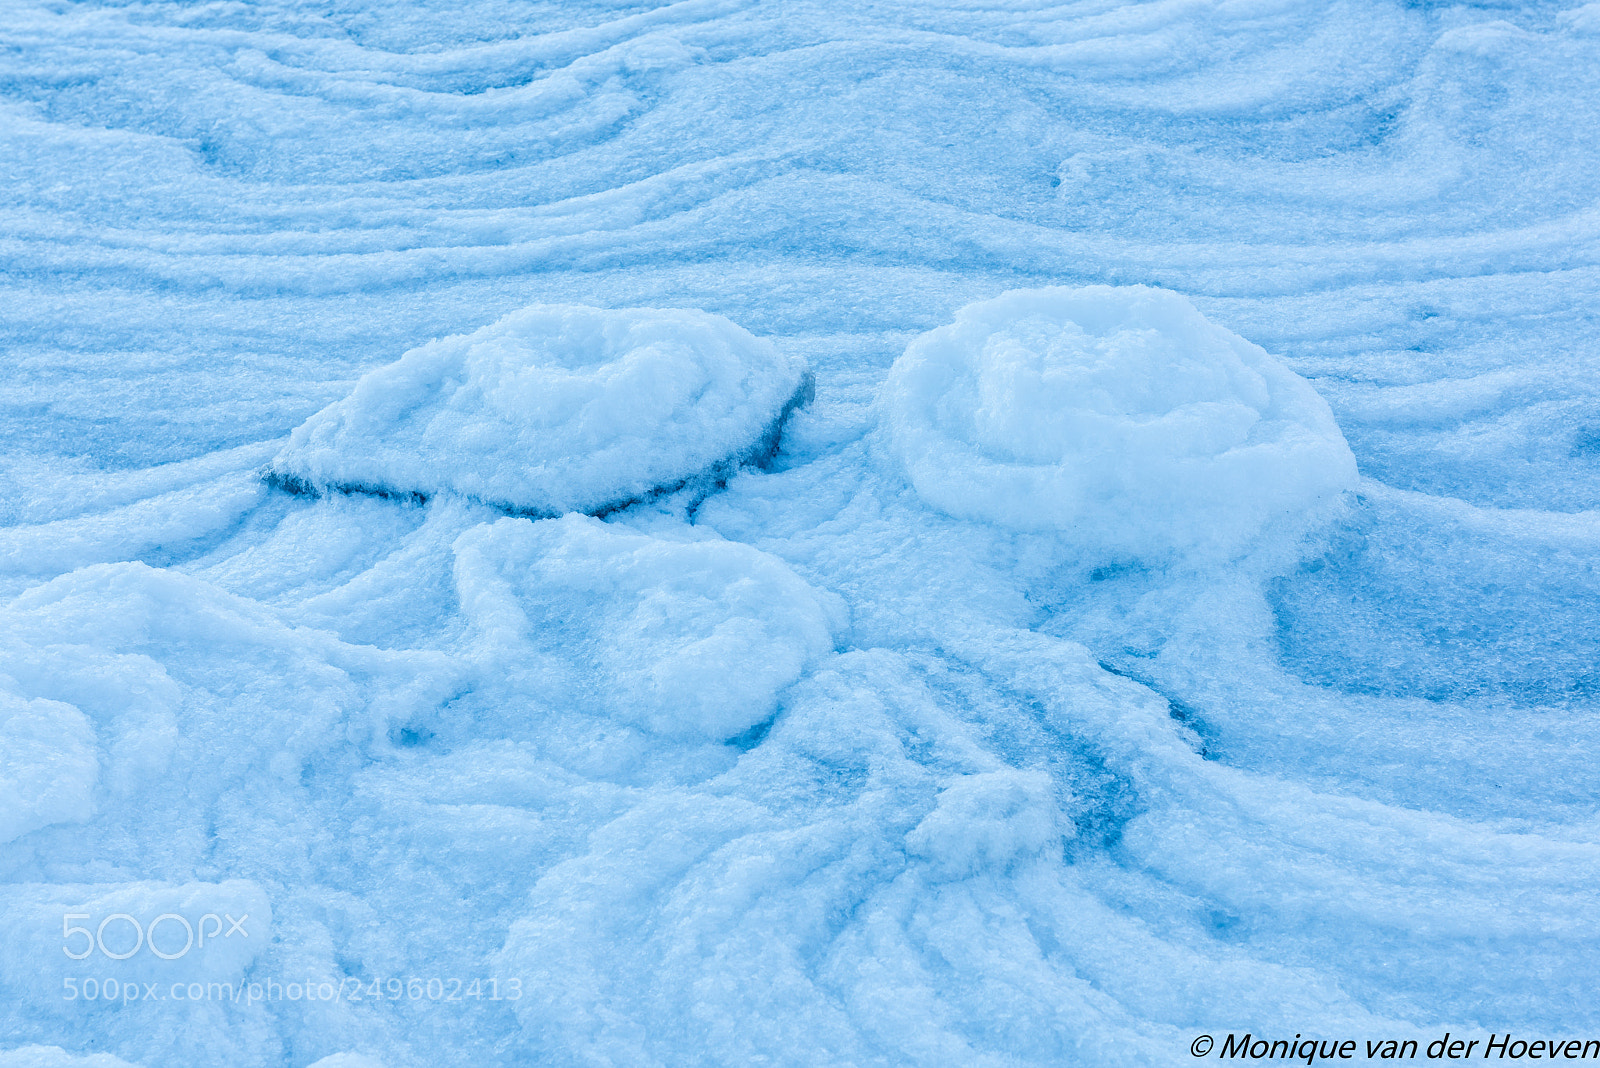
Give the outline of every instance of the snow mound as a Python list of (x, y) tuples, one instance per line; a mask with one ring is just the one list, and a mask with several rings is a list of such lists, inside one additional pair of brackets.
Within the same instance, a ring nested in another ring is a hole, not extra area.
[[(124, 828), (156, 820), (155, 842), (171, 831), (163, 815), (129, 802), (166, 782), (182, 782), (194, 820), (205, 821), (211, 803), (248, 781), (258, 802), (279, 785), (291, 795), (304, 763), (350, 744), (386, 749), (389, 729), (440, 703), (458, 687), (456, 671), (442, 653), (423, 650), (390, 651), (344, 643), (328, 632), (287, 626), (269, 610), (196, 578), (138, 563), (96, 564), (35, 587), (0, 610), (0, 739), (8, 748), (0, 768), (0, 832), (22, 834), (29, 829), (91, 817), (94, 791), (101, 785), (117, 803), (99, 807), (99, 815), (122, 826), (130, 844), (155, 848)], [(7, 799), (9, 789), (27, 799), (20, 807)]]
[(1325, 401), (1301, 378), (1259, 347), (1208, 321), (1181, 294), (1145, 287), (1087, 286), (1016, 291), (960, 309), (954, 322), (916, 338), (894, 365), (883, 390), (893, 447), (921, 498), (945, 512), (1021, 530), (1062, 532), (1089, 552), (1154, 559), (1197, 552), (1238, 553), (1268, 525), (1290, 525), (1355, 482), (1355, 461)]
[(289, 487), (410, 495), (459, 494), (521, 514), (599, 513), (696, 480), (724, 478), (737, 465), (771, 456), (786, 415), (804, 398), (810, 379), (802, 365), (724, 318), (695, 310), (609, 309), (535, 304), (469, 334), (438, 339), (363, 377), (350, 395), (306, 420), (271, 464), (272, 476)]
[(507, 519), (466, 532), (456, 542), (456, 578), (464, 612), (471, 618), (485, 647), (502, 649), (513, 662), (532, 662), (524, 643), (536, 639), (550, 652), (589, 664), (591, 676), (574, 682), (573, 702), (598, 701), (608, 716), (663, 735), (721, 740), (760, 724), (774, 712), (779, 693), (833, 647), (827, 613), (816, 592), (777, 558), (743, 544), (721, 541), (676, 542), (620, 529), (591, 518), (571, 514), (558, 520)]
[[(253, 880), (232, 879), (219, 882), (166, 883), (150, 881), (91, 885), (15, 883), (8, 885), (6, 899), (0, 903), (0, 932), (17, 952), (0, 964), (0, 991), (17, 1002), (70, 1011), (64, 980), (89, 974), (119, 984), (159, 984), (168, 992), (172, 983), (237, 983), (272, 942), (273, 912), (267, 892)], [(130, 990), (129, 1000), (143, 1000)]]
[(0, 843), (9, 842), (33, 830), (60, 822), (88, 820), (93, 811), (93, 792), (98, 773), (93, 727), (78, 709), (61, 702), (25, 699), (5, 689), (5, 677), (0, 675)]

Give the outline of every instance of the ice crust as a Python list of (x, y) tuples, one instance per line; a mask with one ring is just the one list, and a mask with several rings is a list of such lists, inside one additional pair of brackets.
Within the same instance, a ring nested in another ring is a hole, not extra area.
[(1159, 560), (1183, 553), (1230, 554), (1241, 551), (1269, 525), (1293, 533), (1314, 524), (1356, 479), (1356, 464), (1324, 400), (1301, 378), (1257, 346), (1207, 321), (1184, 296), (1146, 287), (1089, 286), (1013, 292), (960, 309), (953, 323), (916, 338), (892, 369), (883, 389), (894, 447), (921, 497), (949, 513), (1022, 530), (1060, 530), (1090, 554)]
[(776, 450), (782, 422), (802, 398), (805, 367), (724, 318), (689, 309), (611, 309), (535, 304), (469, 334), (434, 341), (363, 377), (350, 395), (300, 425), (269, 468), (284, 484), (401, 496), (452, 493), (518, 513), (551, 516), (573, 511), (599, 513), (682, 487), (691, 481), (725, 478), (741, 463), (765, 459)]
[[(1599, 723), (1600, 307), (1600, 27), (1594, 3), (1223, 2), (671, 3), (50, 4), (8, 5), (0, 81), (0, 1065), (471, 1068), (520, 1065), (1157, 1066), (1187, 1063), (1197, 1035), (1600, 1035)], [(64, 954), (63, 917), (125, 948), (136, 923), (175, 950), (183, 918), (248, 913), (251, 932), (175, 958)], [(295, 985), (299, 999), (232, 1000), (249, 983)], [(117, 999), (63, 996), (86, 977), (118, 983)]]

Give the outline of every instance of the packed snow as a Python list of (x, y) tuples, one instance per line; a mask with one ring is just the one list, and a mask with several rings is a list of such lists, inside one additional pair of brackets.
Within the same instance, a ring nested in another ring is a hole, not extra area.
[(446, 6), (11, 2), (0, 27), (0, 897), (0, 1067), (147, 1068), (177, 1064), (361, 1068), (515, 1065), (1187, 1065), (1196, 1036), (1600, 1038), (1600, 636), (1600, 20), (1595, 3), (1381, 0), (880, 4), (475, 0)]
[(350, 395), (299, 426), (270, 467), (274, 477), (298, 488), (329, 488), (394, 496), (452, 493), (517, 512), (552, 517), (570, 511), (607, 512), (701, 479), (725, 478), (742, 462), (768, 459), (775, 450), (784, 419), (804, 397), (805, 369), (724, 318), (686, 310), (608, 310), (571, 306), (533, 306), (474, 332), (426, 344), (362, 378)]
[(891, 369), (885, 388), (889, 423), (897, 452), (921, 497), (949, 513), (1023, 530), (1058, 529), (1090, 553), (1148, 559), (1186, 550), (1226, 554), (1244, 548), (1268, 525), (1302, 528), (1356, 481), (1356, 464), (1326, 405), (1308, 383), (1258, 347), (1210, 323), (1183, 296), (1145, 287), (1091, 287), (1014, 292), (960, 309), (954, 323), (918, 337)]
[(657, 733), (722, 740), (749, 730), (775, 714), (778, 695), (834, 647), (821, 597), (780, 560), (746, 545), (718, 540), (679, 542), (613, 529), (597, 521), (572, 514), (544, 523), (510, 519), (470, 529), (455, 542), (454, 582), (477, 649), (500, 660), (499, 670), (510, 676), (530, 669), (543, 676), (551, 659), (593, 666), (573, 680), (568, 705), (596, 704), (607, 715)]

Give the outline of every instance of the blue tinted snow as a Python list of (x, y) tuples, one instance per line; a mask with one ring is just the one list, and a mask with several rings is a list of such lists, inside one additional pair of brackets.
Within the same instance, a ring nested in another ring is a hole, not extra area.
[[(97, 4), (19, 2), (6, 9), (0, 78), (0, 1066), (317, 1065), (324, 1068), (513, 1064), (1173, 1065), (1199, 1032), (1595, 1035), (1600, 853), (1595, 613), (1600, 607), (1600, 185), (1600, 16), (1594, 3), (819, 3)], [(247, 913), (251, 932), (179, 952), (184, 932)]]

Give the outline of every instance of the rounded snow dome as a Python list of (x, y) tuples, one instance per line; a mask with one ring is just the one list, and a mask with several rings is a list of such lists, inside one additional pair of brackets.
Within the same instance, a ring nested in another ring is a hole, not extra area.
[(270, 467), (277, 476), (314, 487), (402, 494), (451, 492), (523, 513), (553, 515), (571, 511), (598, 512), (759, 457), (774, 446), (782, 418), (800, 398), (805, 367), (723, 317), (688, 309), (606, 309), (562, 305), (533, 305), (469, 334), (437, 339), (362, 377), (350, 395), (301, 424)]
[(883, 393), (893, 448), (922, 499), (950, 514), (1022, 530), (1061, 532), (1088, 551), (1145, 558), (1200, 552), (1237, 553), (1269, 526), (1294, 528), (1356, 481), (1355, 461), (1326, 403), (1309, 384), (1264, 350), (1206, 319), (1184, 296), (1156, 288), (1091, 286), (1016, 291), (960, 309), (953, 323), (919, 336), (894, 364)]

